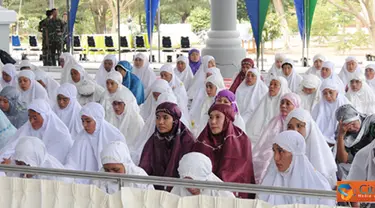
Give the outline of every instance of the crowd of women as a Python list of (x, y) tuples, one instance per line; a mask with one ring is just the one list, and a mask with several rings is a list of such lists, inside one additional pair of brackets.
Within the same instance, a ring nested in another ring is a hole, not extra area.
[[(324, 190), (335, 190), (337, 180), (375, 180), (375, 151), (375, 118), (375, 65), (367, 65), (364, 73), (355, 58), (348, 56), (339, 74), (334, 73), (334, 64), (318, 53), (313, 60), (313, 66), (304, 74), (297, 73), (293, 61), (280, 54), (275, 54), (275, 62), (267, 74), (261, 74), (251, 59), (245, 58), (229, 89), (225, 87), (224, 80), (212, 56), (201, 56), (198, 50), (192, 49), (187, 57), (179, 55), (176, 65), (166, 64), (160, 68), (160, 80), (156, 75), (146, 56), (140, 53), (135, 56), (132, 64), (127, 61), (118, 62), (115, 55), (105, 56), (94, 78), (68, 53), (61, 54), (60, 60), (62, 71), (60, 84), (42, 70), (26, 61), (21, 61), (19, 73), (13, 64), (5, 64), (2, 69), (0, 100), (0, 155), (3, 159), (2, 163), (39, 167), (91, 171), (103, 171), (121, 174), (161, 176), (206, 181), (232, 182), (282, 187)], [(165, 190), (181, 196), (202, 194), (216, 196), (251, 198), (255, 197), (276, 205), (301, 203), (334, 205), (336, 201), (304, 197), (261, 194), (256, 196), (252, 194), (178, 187), (155, 186), (146, 184), (124, 184), (132, 188)], [(78, 183), (94, 184), (111, 194), (118, 190), (118, 185), (109, 182), (72, 179), (25, 174), (18, 174), (19, 177), (52, 179)]]

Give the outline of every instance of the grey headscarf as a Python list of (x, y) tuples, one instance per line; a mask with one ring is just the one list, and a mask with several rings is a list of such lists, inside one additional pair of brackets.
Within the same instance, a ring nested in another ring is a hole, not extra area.
[(21, 95), (20, 93), (15, 87), (11, 86), (7, 86), (0, 92), (0, 96), (4, 97), (8, 100), (9, 104), (9, 111), (4, 113), (10, 121), (17, 129), (21, 127), (23, 124), (27, 122), (28, 118), (27, 104), (21, 101)]

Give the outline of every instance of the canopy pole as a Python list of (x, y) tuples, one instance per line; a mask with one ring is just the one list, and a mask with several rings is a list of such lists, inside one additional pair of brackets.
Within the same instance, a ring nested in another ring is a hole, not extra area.
[(261, 47), (261, 71), (265, 71), (264, 68), (264, 41), (262, 38)]
[(117, 10), (118, 16), (117, 14), (118, 20), (117, 18), (118, 24), (118, 51), (119, 61), (121, 61), (121, 36), (120, 25), (121, 23), (120, 18), (121, 20), (120, 16), (121, 18), (120, 13), (120, 0), (117, 0)]
[(150, 37), (148, 37), (150, 41), (149, 40), (150, 54), (149, 61), (151, 64), (153, 60), (152, 57), (152, 38), (153, 34), (152, 27), (153, 26), (152, 23), (152, 0), (149, 0), (149, 11), (147, 12), (151, 13), (149, 15), (150, 19), (149, 21)]
[(160, 37), (160, 26), (161, 24), (160, 11), (161, 13), (160, 8), (160, 2), (159, 0), (158, 11), (158, 60), (160, 64), (161, 62), (161, 53), (160, 48), (161, 50)]
[[(305, 0), (307, 4), (306, 5), (305, 9), (306, 13), (305, 12), (306, 16), (305, 14), (306, 19), (305, 24), (310, 29), (311, 25), (310, 24), (310, 11), (309, 7), (310, 3), (309, 1), (311, 0)], [(310, 38), (308, 35), (307, 37), (308, 33), (307, 27), (306, 28), (306, 45), (307, 61), (307, 66), (309, 66), (309, 42)]]
[(68, 37), (67, 44), (67, 52), (71, 53), (72, 55), (73, 51), (73, 45), (74, 45), (72, 40), (73, 38), (73, 33), (74, 29), (73, 27), (71, 31), (70, 26), (71, 22), (70, 15), (70, 9), (71, 5), (70, 4), (70, 0), (66, 0), (67, 14), (67, 29), (68, 34), (66, 35), (68, 35), (67, 39)]
[(306, 40), (306, 0), (304, 0), (303, 3), (304, 3), (303, 6), (304, 21), (303, 28), (303, 45), (302, 60), (302, 66), (305, 67), (305, 56)]

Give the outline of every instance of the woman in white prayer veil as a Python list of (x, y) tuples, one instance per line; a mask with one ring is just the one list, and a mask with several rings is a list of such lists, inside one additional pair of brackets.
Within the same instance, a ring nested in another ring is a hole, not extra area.
[(10, 63), (6, 64), (1, 68), (2, 72), (2, 77), (0, 81), (0, 86), (3, 88), (7, 87), (5, 86), (10, 86), (17, 87), (18, 85), (17, 74), (15, 66), (12, 64), (8, 64)]
[(73, 140), (75, 139), (76, 135), (78, 135), (83, 129), (82, 122), (79, 114), (81, 110), (81, 105), (78, 103), (77, 98), (77, 91), (76, 87), (72, 84), (68, 83), (64, 83), (58, 88), (57, 93), (57, 105), (54, 106), (53, 110), (56, 114), (64, 123), (68, 128), (69, 130)]
[(63, 83), (69, 82), (70, 72), (73, 66), (78, 64), (78, 63), (70, 53), (66, 52), (66, 53), (61, 54), (59, 60), (60, 64), (62, 68), (61, 75), (60, 84), (65, 84)]
[(49, 100), (47, 92), (44, 87), (35, 80), (35, 74), (30, 70), (23, 70), (25, 71), (21, 71), (18, 75), (18, 81), (19, 89), (21, 93), (21, 100), (26, 103), (30, 103), (35, 99), (43, 99), (47, 102), (49, 102)]
[[(82, 107), (80, 114), (84, 130), (80, 132), (77, 136), (71, 149), (67, 157), (66, 167), (72, 169), (76, 170), (89, 171), (99, 171), (102, 166), (100, 155), (104, 147), (108, 144), (113, 141), (120, 141), (126, 144), (126, 140), (120, 131), (115, 127), (106, 121), (105, 120), (105, 113), (103, 108), (99, 103), (91, 102)], [(87, 183), (87, 180), (83, 180), (79, 182)], [(125, 151), (129, 152), (126, 145), (126, 149)]]
[(182, 55), (181, 55), (177, 58), (176, 67), (175, 69), (174, 67), (174, 73), (184, 84), (186, 91), (188, 91), (191, 85), (194, 78), (193, 72), (192, 71), (189, 65), (189, 58)]
[(300, 87), (300, 83), (301, 83), (303, 78), (296, 72), (294, 68), (293, 61), (290, 59), (285, 59), (282, 65), (282, 75), (288, 82), (288, 86), (291, 91), (297, 93)]
[(307, 74), (305, 75), (311, 74), (315, 75), (319, 77), (321, 73), (322, 66), (324, 62), (325, 61), (326, 61), (325, 55), (324, 57), (322, 54), (316, 54), (313, 58), (313, 66), (309, 68), (305, 74)]
[(148, 96), (149, 93), (152, 85), (155, 81), (156, 80), (156, 76), (154, 71), (149, 62), (149, 60), (146, 55), (145, 56), (143, 53), (139, 53), (135, 55), (134, 59), (133, 70), (133, 74), (134, 74), (141, 80), (144, 87), (145, 96)]
[(282, 71), (282, 63), (286, 60), (286, 56), (285, 55), (280, 53), (276, 53), (275, 56), (275, 60), (271, 68), (269, 69), (267, 77), (267, 81), (266, 83), (268, 86), (271, 81), (270, 79), (275, 76), (282, 76), (283, 72)]
[(317, 170), (327, 179), (333, 189), (337, 184), (337, 178), (336, 174), (337, 170), (336, 162), (331, 150), (326, 141), (321, 131), (318, 126), (312, 118), (309, 112), (303, 109), (299, 108), (300, 109), (295, 109), (288, 115), (284, 124), (284, 130), (293, 130), (298, 132), (305, 138), (306, 146), (306, 150), (305, 154), (315, 169)]
[(115, 71), (115, 66), (116, 66), (118, 62), (117, 57), (116, 55), (111, 54), (105, 56), (99, 68), (95, 78), (96, 82), (96, 83), (105, 88), (106, 86), (106, 78), (109, 72)]
[(144, 127), (144, 123), (143, 119), (139, 113), (139, 106), (137, 105), (137, 101), (134, 96), (128, 93), (117, 93), (111, 97), (110, 101), (111, 107), (105, 112), (106, 116), (106, 120), (120, 130), (125, 137), (127, 145), (131, 148), (135, 144), (136, 138)]
[(48, 96), (52, 104), (56, 104), (57, 89), (59, 88), (60, 84), (52, 78), (48, 76), (48, 74), (44, 71), (40, 69), (38, 69), (34, 71), (35, 75), (35, 80), (37, 80), (46, 90), (48, 94)]
[(197, 137), (205, 127), (209, 118), (208, 111), (211, 106), (215, 101), (216, 94), (217, 95), (221, 90), (225, 89), (225, 87), (222, 76), (220, 75), (212, 75), (207, 78), (205, 82), (205, 86), (206, 90), (202, 93), (201, 93), (194, 99), (190, 113), (191, 123), (192, 129), (192, 133)]
[(322, 66), (320, 79), (321, 77), (322, 82), (326, 80), (336, 83), (340, 92), (344, 94), (346, 92), (345, 90), (345, 86), (341, 79), (340, 78), (334, 71), (335, 67), (334, 68), (334, 63), (329, 61), (325, 61)]
[[(106, 145), (101, 152), (100, 157), (101, 157), (101, 161), (103, 165), (101, 171), (111, 173), (130, 175), (147, 176), (149, 175), (141, 168), (135, 165), (130, 156), (129, 151), (126, 144), (120, 141), (115, 141)], [(115, 193), (119, 191), (119, 184), (116, 182), (112, 182), (101, 180), (97, 180), (93, 182), (102, 190), (109, 194)], [(123, 183), (121, 187), (127, 187), (143, 189), (148, 190), (154, 190), (153, 185), (137, 183)]]
[(301, 83), (300, 91), (298, 93), (301, 98), (302, 102), (301, 107), (306, 110), (310, 112), (320, 100), (321, 99), (321, 95), (320, 88), (321, 82), (320, 78), (312, 73), (303, 76), (303, 80)]
[(322, 84), (320, 88), (322, 95), (322, 97), (318, 104), (315, 106), (311, 114), (313, 118), (319, 127), (325, 137), (327, 142), (332, 145), (336, 143), (335, 137), (335, 133), (336, 127), (338, 123), (335, 118), (336, 109), (345, 104), (349, 104), (350, 102), (340, 91), (336, 83), (329, 80), (325, 80)]
[[(268, 186), (291, 188), (325, 190), (332, 190), (329, 183), (323, 175), (314, 168), (305, 154), (306, 148), (305, 140), (302, 135), (295, 131), (285, 131), (276, 136), (273, 146), (274, 156), (274, 162), (271, 163), (263, 180), (261, 185)], [(289, 196), (266, 194), (259, 194), (257, 198), (273, 205), (298, 204), (305, 204), (324, 205), (335, 206), (335, 200), (322, 199), (316, 198), (310, 198), (298, 196)]]
[(268, 123), (271, 119), (280, 113), (280, 104), (282, 96), (287, 93), (291, 92), (288, 87), (288, 83), (286, 79), (280, 76), (271, 78), (271, 80), (268, 93), (264, 96), (255, 110), (253, 114), (246, 124), (246, 132), (248, 136), (251, 140), (252, 144), (256, 144), (263, 131), (263, 129)]
[(359, 74), (363, 73), (359, 66), (358, 62), (356, 58), (352, 56), (350, 56), (346, 58), (345, 63), (342, 68), (338, 75), (346, 87), (348, 87), (350, 80), (351, 74), (355, 73), (353, 72), (361, 73)]
[(253, 113), (259, 104), (260, 101), (268, 91), (268, 88), (266, 84), (261, 80), (259, 71), (255, 68), (251, 69), (249, 69), (246, 74), (246, 78), (244, 80), (239, 86), (236, 91), (236, 95), (237, 103), (239, 110), (244, 121), (246, 123)]
[(375, 93), (375, 64), (370, 64), (366, 66), (365, 69), (366, 81), (367, 83), (371, 88)]
[(78, 93), (77, 98), (78, 101), (82, 106), (90, 102), (99, 102), (102, 97), (104, 92), (104, 88), (99, 85), (94, 81), (92, 80), (88, 74), (81, 65), (76, 65), (71, 68), (70, 73), (71, 74), (69, 82), (75, 85)]
[(29, 60), (22, 60), (19, 65), (20, 69), (20, 71), (25, 70), (29, 70), (34, 71), (38, 68), (34, 65), (32, 64), (31, 63)]
[(375, 93), (367, 83), (364, 75), (357, 72), (351, 74), (350, 80), (349, 84), (350, 84), (348, 92), (347, 91), (346, 96), (355, 108), (355, 109), (361, 113), (370, 115), (375, 113)]
[(71, 147), (73, 142), (70, 134), (68, 129), (65, 125), (57, 116), (52, 110), (49, 104), (45, 100), (39, 99), (35, 99), (28, 107), (29, 121), (17, 130), (16, 134), (14, 135), (0, 152), (3, 157), (6, 157), (13, 154), (15, 147), (18, 142), (20, 137), (25, 136), (31, 136), (36, 137), (43, 141), (47, 149), (47, 151), (62, 163), (64, 163), (67, 155)]
[[(212, 171), (212, 164), (210, 159), (205, 155), (201, 153), (195, 152), (191, 152), (183, 156), (179, 162), (178, 173), (179, 171), (180, 178), (201, 181), (205, 181), (222, 182), (222, 180), (215, 175)], [(228, 191), (224, 191), (205, 189), (192, 188), (188, 188), (176, 186), (171, 190), (171, 193), (182, 197), (186, 196), (203, 195), (217, 197), (228, 197), (233, 198), (235, 197), (233, 193)]]

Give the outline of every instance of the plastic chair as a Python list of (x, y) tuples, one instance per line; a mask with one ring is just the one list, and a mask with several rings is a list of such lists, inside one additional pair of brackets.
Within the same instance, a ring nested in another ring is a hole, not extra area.
[[(172, 42), (170, 36), (163, 36), (162, 39), (162, 51), (164, 54), (164, 61), (165, 59), (165, 55), (167, 58), (167, 62), (170, 63), (173, 61), (172, 58), (174, 55), (175, 51), (172, 47)], [(167, 53), (172, 53), (172, 55), (170, 54)]]
[(180, 45), (181, 43), (181, 47), (180, 52), (187, 53), (191, 50), (190, 40), (189, 37), (185, 36), (187, 37), (182, 36), (181, 38)]
[(113, 40), (112, 36), (105, 36), (105, 51), (111, 53), (113, 53), (117, 51), (115, 47), (114, 46)]

